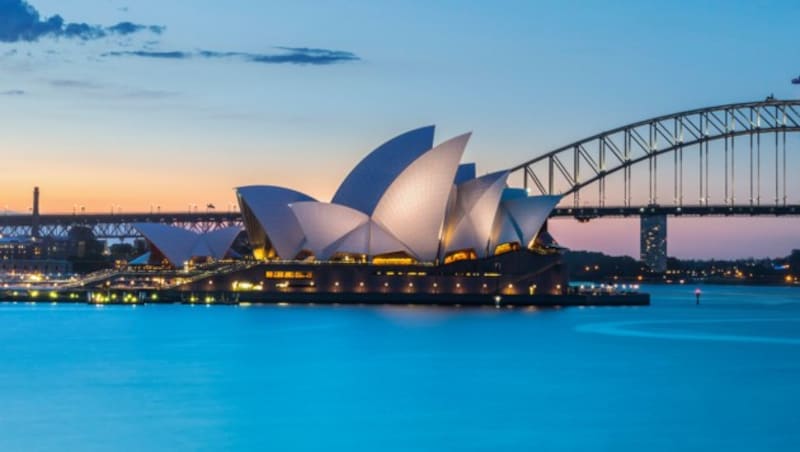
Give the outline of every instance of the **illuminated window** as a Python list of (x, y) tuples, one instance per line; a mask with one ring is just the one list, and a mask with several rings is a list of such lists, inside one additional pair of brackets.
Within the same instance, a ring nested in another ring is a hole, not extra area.
[(494, 253), (495, 255), (499, 255), (518, 250), (522, 247), (520, 245), (518, 242), (511, 242), (507, 243), (503, 243), (497, 246)]
[(472, 260), (477, 259), (477, 255), (474, 250), (470, 249), (471, 250), (462, 250), (453, 252), (447, 255), (444, 260), (444, 264), (447, 264), (459, 261), (468, 260)]
[(405, 252), (398, 253), (393, 253), (376, 256), (373, 258), (372, 263), (375, 265), (411, 265), (417, 262), (416, 260)]

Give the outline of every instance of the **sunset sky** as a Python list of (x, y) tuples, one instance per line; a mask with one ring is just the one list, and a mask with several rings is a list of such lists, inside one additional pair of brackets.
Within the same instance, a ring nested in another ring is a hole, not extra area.
[[(788, 82), (800, 72), (800, 42), (797, 31), (800, 3), (793, 1), (645, 2), (418, 1), (280, 2), (237, 0), (70, 0), (0, 0), (0, 144), (3, 160), (0, 170), (0, 201), (10, 211), (27, 212), (33, 185), (41, 187), (43, 212), (71, 212), (76, 205), (98, 213), (116, 206), (123, 211), (176, 210), (212, 203), (221, 211), (235, 202), (233, 187), (251, 184), (287, 185), (327, 201), (346, 174), (368, 151), (394, 135), (427, 124), (437, 124), (437, 142), (466, 131), (474, 132), (464, 160), (477, 162), (480, 173), (512, 166), (556, 147), (600, 131), (656, 115), (717, 104), (764, 99), (770, 92), (779, 98), (798, 98), (800, 89)], [(670, 221), (670, 255), (685, 257), (781, 256), (800, 246), (800, 219), (682, 219)], [(602, 220), (585, 225), (557, 219), (551, 229), (565, 246), (638, 256), (638, 223), (633, 220)], [(800, 190), (791, 191), (789, 202), (800, 204)]]

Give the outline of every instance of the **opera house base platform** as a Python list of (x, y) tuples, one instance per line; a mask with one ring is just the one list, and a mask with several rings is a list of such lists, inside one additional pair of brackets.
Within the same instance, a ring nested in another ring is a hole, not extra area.
[(167, 304), (239, 306), (264, 305), (312, 305), (403, 306), (434, 307), (518, 307), (555, 308), (589, 306), (600, 307), (649, 306), (650, 294), (636, 293), (591, 295), (586, 294), (540, 295), (513, 295), (499, 296), (468, 294), (440, 294), (433, 298), (427, 294), (408, 294), (318, 293), (311, 297), (305, 294), (254, 293), (210, 292), (108, 290), (90, 290), (82, 289), (34, 294), (19, 292), (15, 295), (6, 292), (0, 301), (6, 303), (45, 303), (54, 304), (75, 303), (101, 305), (162, 305)]
[[(344, 262), (269, 262), (196, 270), (194, 274), (176, 272), (171, 275), (159, 270), (113, 275), (80, 288), (4, 292), (1, 299), (9, 301), (84, 302), (95, 304), (159, 304), (170, 303), (235, 305), (254, 304), (373, 305), (536, 307), (599, 306), (643, 306), (649, 304), (649, 295), (638, 293), (578, 293), (569, 288), (560, 252), (542, 253), (524, 249), (482, 259), (464, 260), (441, 265), (411, 264), (375, 264)], [(177, 278), (178, 284), (167, 287), (124, 286), (135, 282), (134, 277), (141, 281), (162, 280), (166, 277)]]

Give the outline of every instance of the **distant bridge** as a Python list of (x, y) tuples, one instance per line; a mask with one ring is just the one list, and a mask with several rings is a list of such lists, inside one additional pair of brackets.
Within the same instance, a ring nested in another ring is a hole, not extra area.
[(583, 221), (606, 216), (640, 216), (642, 221), (641, 258), (653, 268), (663, 270), (666, 264), (666, 217), (681, 215), (724, 215), (773, 216), (800, 215), (800, 152), (792, 151), (786, 137), (797, 138), (800, 131), (800, 100), (778, 100), (769, 98), (763, 101), (731, 104), (692, 110), (656, 117), (602, 132), (540, 155), (513, 168), (512, 172), (531, 193), (564, 195), (566, 199), (553, 216), (571, 216)]
[(706, 205), (702, 206), (693, 205), (683, 206), (670, 206), (651, 205), (649, 206), (628, 206), (578, 207), (558, 207), (552, 212), (551, 217), (572, 217), (582, 221), (603, 217), (632, 217), (660, 215), (671, 216), (782, 216), (793, 215), (800, 216), (800, 205), (773, 206), (767, 205), (755, 206)]
[(0, 217), (0, 234), (5, 237), (16, 236), (31, 236), (35, 224), (38, 229), (38, 235), (65, 238), (72, 227), (79, 226), (91, 228), (97, 238), (104, 239), (126, 239), (135, 238), (140, 236), (133, 226), (135, 223), (156, 222), (181, 227), (198, 232), (206, 232), (231, 226), (242, 226), (241, 216), (239, 212), (206, 212), (160, 213), (98, 214), (44, 214), (36, 216), (29, 214), (25, 215), (9, 214)]
[[(659, 170), (659, 161), (664, 165), (665, 157), (673, 157), (666, 163), (672, 199), (661, 203), (681, 206), (685, 204), (709, 205), (712, 195), (708, 186), (718, 186), (721, 205), (762, 205), (762, 194), (774, 205), (786, 205), (789, 199), (787, 188), (787, 134), (800, 132), (800, 100), (767, 100), (760, 102), (739, 103), (693, 110), (657, 117), (609, 130), (575, 142), (538, 156), (512, 168), (512, 173), (522, 174), (522, 186), (543, 194), (572, 195), (574, 207), (581, 206), (581, 195), (590, 186), (596, 186), (598, 196), (588, 204), (601, 207), (607, 204), (607, 181), (617, 173), (621, 174), (623, 193), (622, 206), (633, 206), (633, 167), (642, 168), (648, 183), (647, 198), (641, 205), (659, 205), (659, 176), (664, 179), (664, 170)], [(696, 202), (686, 202), (687, 166), (684, 162), (684, 153), (696, 152), (696, 163), (688, 166), (698, 183)], [(746, 192), (737, 198), (736, 185), (737, 176), (744, 172)], [(769, 148), (775, 152), (770, 157), (771, 168), (761, 168)], [(710, 143), (721, 143), (721, 152), (711, 152)], [(740, 158), (743, 152), (747, 157), (737, 170), (737, 154)], [(769, 182), (774, 190), (763, 190), (763, 182)], [(793, 170), (800, 170), (800, 159), (796, 159)]]

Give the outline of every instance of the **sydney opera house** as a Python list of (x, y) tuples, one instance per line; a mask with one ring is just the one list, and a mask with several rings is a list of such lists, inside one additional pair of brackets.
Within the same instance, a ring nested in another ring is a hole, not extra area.
[[(460, 163), (471, 134), (464, 134), (434, 145), (434, 126), (415, 129), (391, 139), (367, 155), (346, 177), (328, 203), (292, 189), (270, 185), (239, 187), (236, 192), (252, 254), (246, 265), (192, 282), (191, 289), (221, 288), (299, 298), (323, 294), (332, 296), (389, 294), (428, 297), (432, 294), (480, 296), (558, 294), (567, 286), (559, 248), (546, 230), (546, 220), (560, 198), (556, 196), (529, 196), (525, 190), (508, 187), (506, 170), (477, 176), (475, 165)], [(241, 231), (235, 228), (199, 235), (161, 225), (136, 225), (150, 244), (150, 261), (159, 260), (178, 268), (196, 259), (219, 260), (236, 254), (230, 248)]]

